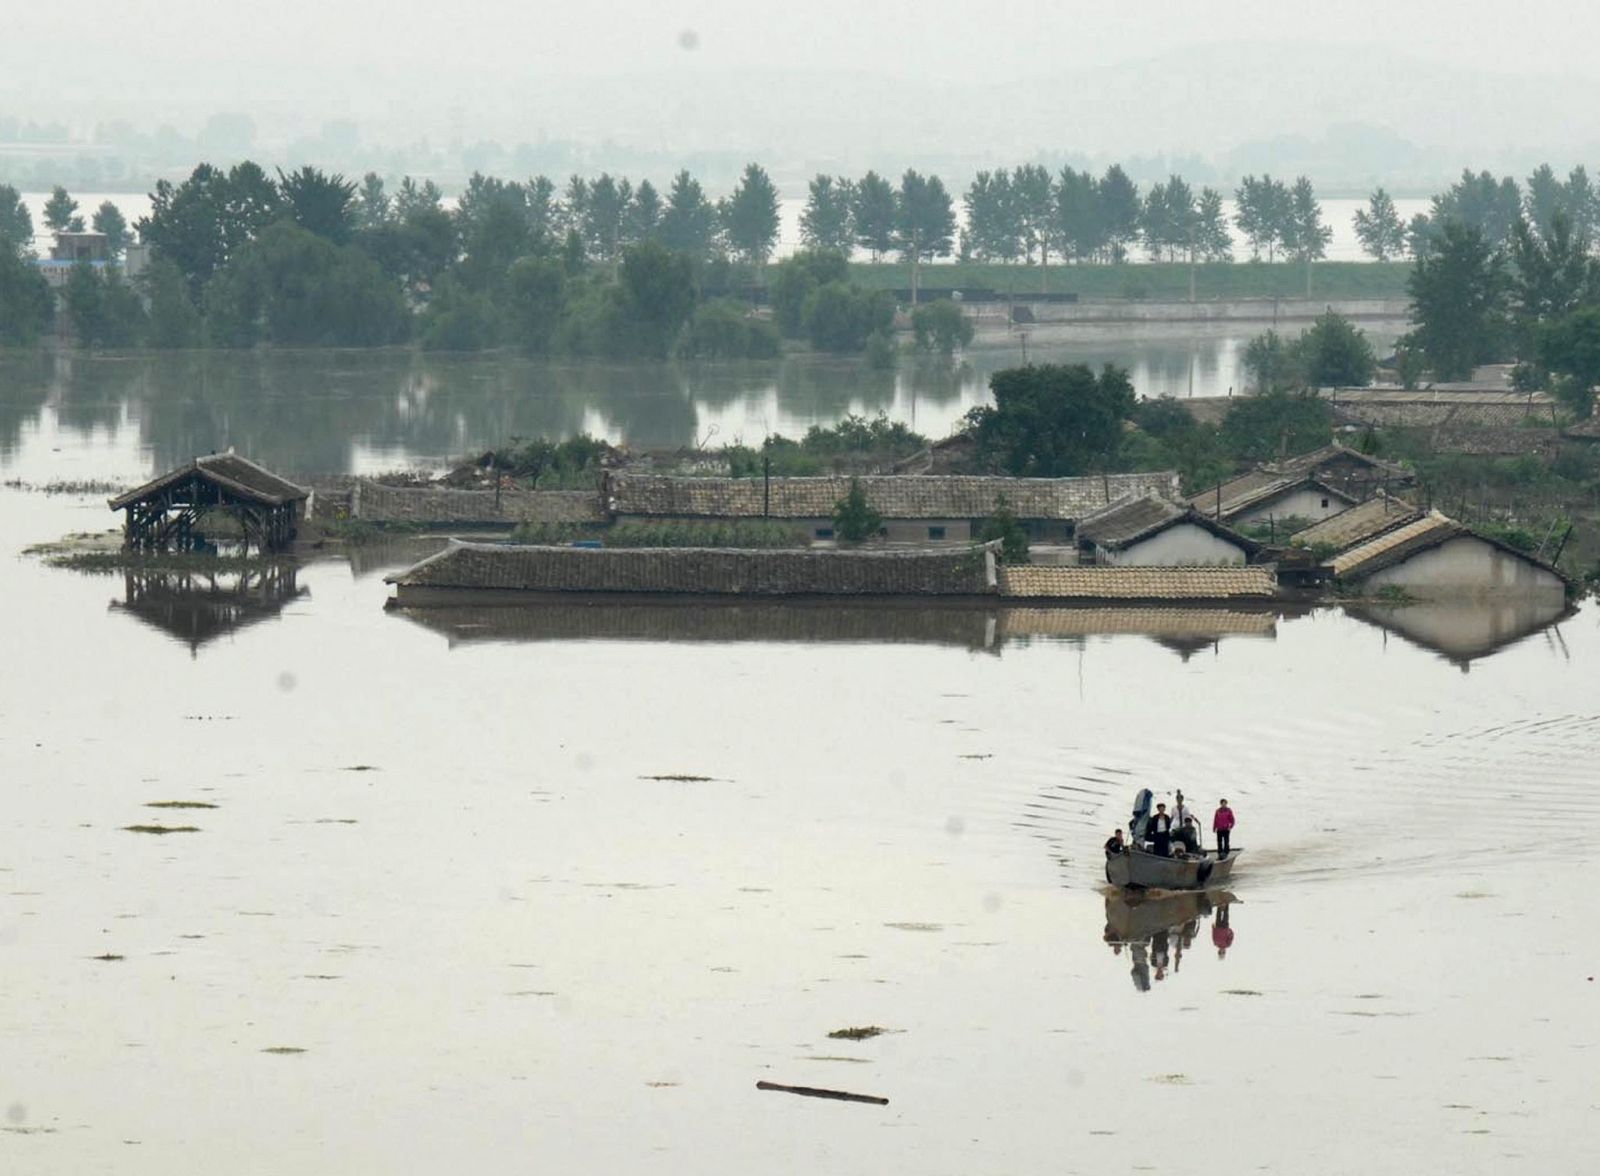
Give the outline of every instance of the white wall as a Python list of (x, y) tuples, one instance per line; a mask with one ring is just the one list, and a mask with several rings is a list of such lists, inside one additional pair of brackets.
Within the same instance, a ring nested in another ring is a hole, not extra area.
[(1562, 593), (1564, 588), (1559, 578), (1534, 564), (1471, 536), (1459, 536), (1431, 549), (1417, 553), (1400, 563), (1366, 577), (1365, 585), (1369, 591), (1385, 586), (1398, 586), (1420, 597), (1436, 592), (1443, 595), (1515, 593)]
[(1279, 498), (1251, 508), (1229, 519), (1229, 525), (1236, 527), (1265, 524), (1269, 517), (1280, 519), (1292, 517), (1310, 520), (1315, 522), (1343, 512), (1349, 507), (1345, 500), (1314, 487), (1300, 487)]
[(1104, 563), (1123, 566), (1242, 566), (1248, 561), (1243, 548), (1192, 523), (1185, 522), (1175, 525), (1120, 552), (1104, 551), (1101, 558)]

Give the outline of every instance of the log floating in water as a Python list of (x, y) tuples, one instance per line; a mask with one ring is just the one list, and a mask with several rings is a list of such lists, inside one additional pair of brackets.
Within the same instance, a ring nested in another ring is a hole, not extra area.
[(866, 1103), (878, 1105), (888, 1105), (889, 1101), (887, 1098), (828, 1089), (779, 1084), (765, 1081), (757, 1081), (757, 1089), (784, 1092), (810, 1097)]

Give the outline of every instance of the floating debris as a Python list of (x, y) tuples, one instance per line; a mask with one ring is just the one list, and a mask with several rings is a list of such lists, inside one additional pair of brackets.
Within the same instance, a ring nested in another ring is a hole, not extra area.
[(1238, 988), (1236, 989), (1228, 989), (1222, 990), (1222, 994), (1240, 996), (1263, 996), (1262, 992), (1258, 990)]
[(891, 922), (883, 925), (890, 928), (908, 931), (927, 932), (936, 932), (944, 930), (944, 925), (936, 923), (916, 922)]
[(1191, 1085), (1193, 1081), (1184, 1073), (1170, 1073), (1166, 1074), (1153, 1076), (1149, 1081), (1171, 1085)]
[(379, 770), (375, 765), (363, 764), (358, 764), (345, 767), (341, 770), (353, 772), (366, 772)]
[(645, 1086), (653, 1088), (664, 1088), (677, 1087), (681, 1085), (678, 1081), (648, 1081)]
[(643, 780), (662, 782), (713, 782), (715, 778), (703, 775), (670, 773), (670, 774), (647, 775), (638, 777)]
[(208, 810), (220, 808), (217, 804), (209, 802), (193, 801), (169, 800), (170, 801), (147, 802), (145, 807), (161, 809), (204, 809)]
[(274, 1046), (264, 1048), (261, 1052), (269, 1054), (282, 1055), (294, 1055), (303, 1054), (307, 1052), (306, 1048), (289, 1046)]
[(756, 1085), (759, 1090), (784, 1092), (809, 1097), (883, 1105), (888, 1105), (888, 1098), (827, 1089), (779, 1084), (759, 1080)]
[(886, 1033), (886, 1029), (876, 1026), (844, 1028), (830, 1032), (827, 1036), (831, 1039), (864, 1040)]
[(959, 755), (958, 758), (969, 760), (985, 760), (993, 758), (993, 753), (969, 753)]
[(105, 953), (91, 957), (94, 961), (111, 962), (122, 961), (126, 958), (121, 954), (109, 953)]
[(197, 827), (190, 825), (177, 826), (151, 825), (136, 824), (124, 827), (124, 831), (147, 834), (160, 835), (179, 833), (190, 833), (202, 831)]

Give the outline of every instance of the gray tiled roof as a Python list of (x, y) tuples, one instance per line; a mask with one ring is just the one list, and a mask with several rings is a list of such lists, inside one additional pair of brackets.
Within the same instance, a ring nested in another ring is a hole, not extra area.
[[(1074, 520), (1126, 494), (1150, 492), (1177, 496), (1177, 474), (1169, 471), (1058, 479), (939, 475), (866, 476), (860, 479), (870, 505), (887, 519), (976, 519), (991, 516), (1003, 494), (1014, 514), (1023, 519)], [(722, 518), (758, 517), (793, 518), (827, 518), (850, 490), (848, 477), (771, 478), (769, 495), (764, 479), (688, 478), (618, 474), (610, 482), (611, 510), (620, 515)]]
[(755, 550), (679, 548), (596, 549), (452, 542), (444, 551), (386, 580), (405, 589), (483, 589), (551, 593), (640, 593), (755, 596), (817, 595), (948, 596), (992, 595), (996, 590), (988, 583), (986, 551), (998, 547), (855, 551), (831, 549), (789, 549)]
[(239, 497), (274, 506), (306, 498), (309, 491), (232, 452), (223, 452), (199, 457), (110, 501), (110, 509), (117, 510), (196, 474), (228, 490)]
[(1336, 551), (1343, 551), (1419, 518), (1421, 513), (1418, 508), (1398, 498), (1380, 492), (1368, 501), (1334, 515), (1298, 532), (1292, 541), (1298, 546), (1311, 547), (1323, 544), (1329, 545)]

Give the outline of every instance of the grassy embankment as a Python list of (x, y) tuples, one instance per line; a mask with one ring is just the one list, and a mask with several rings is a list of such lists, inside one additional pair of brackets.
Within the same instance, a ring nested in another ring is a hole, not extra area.
[[(923, 266), (921, 281), (923, 288), (980, 287), (1017, 295), (1047, 292), (1075, 292), (1081, 299), (1188, 300), (1190, 267), (1180, 263), (1051, 266), (1047, 268), (993, 263), (950, 263)], [(1233, 263), (1201, 264), (1196, 272), (1196, 297), (1200, 300), (1306, 297), (1306, 269), (1298, 263)], [(1406, 298), (1406, 280), (1412, 269), (1409, 262), (1318, 262), (1313, 268), (1312, 299)], [(909, 289), (912, 270), (906, 263), (852, 263), (851, 280), (872, 289)]]

